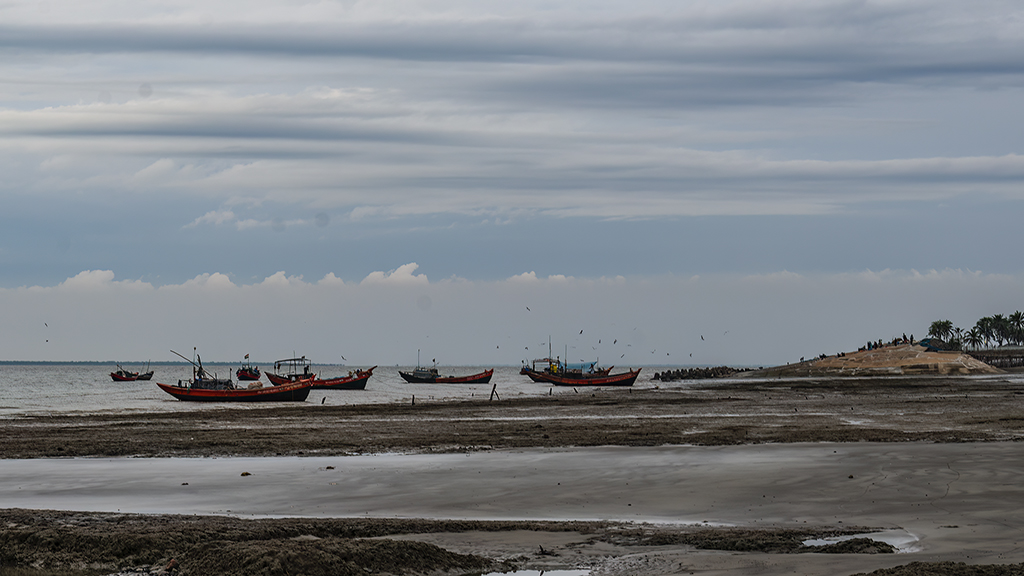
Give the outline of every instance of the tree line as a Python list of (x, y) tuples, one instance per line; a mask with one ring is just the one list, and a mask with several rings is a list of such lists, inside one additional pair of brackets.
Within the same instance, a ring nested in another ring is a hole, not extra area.
[(997, 314), (979, 319), (973, 327), (968, 330), (954, 326), (950, 320), (938, 320), (931, 323), (928, 335), (942, 340), (948, 344), (950, 348), (976, 350), (990, 347), (994, 344), (999, 347), (1007, 344), (1024, 345), (1024, 313), (1017, 311), (1009, 315)]

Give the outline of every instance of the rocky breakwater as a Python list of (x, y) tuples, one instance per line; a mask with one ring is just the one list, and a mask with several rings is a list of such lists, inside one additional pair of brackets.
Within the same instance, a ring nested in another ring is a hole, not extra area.
[(738, 373), (747, 371), (750, 369), (738, 369), (725, 366), (720, 366), (716, 367), (702, 367), (671, 370), (661, 372), (657, 372), (652, 376), (652, 380), (665, 381), (690, 380), (720, 378), (732, 376)]

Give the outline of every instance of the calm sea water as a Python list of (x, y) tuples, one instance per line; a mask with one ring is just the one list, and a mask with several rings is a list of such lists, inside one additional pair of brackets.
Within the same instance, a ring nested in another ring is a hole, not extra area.
[[(260, 404), (234, 403), (198, 403), (178, 401), (159, 389), (154, 382), (171, 383), (192, 377), (191, 365), (152, 365), (155, 374), (152, 381), (114, 382), (108, 374), (117, 368), (112, 364), (55, 364), (0, 364), (0, 418), (48, 415), (239, 409), (252, 409)], [(536, 383), (519, 374), (519, 366), (496, 367), (491, 383), (486, 385), (446, 384), (408, 384), (398, 376), (398, 370), (410, 371), (413, 367), (383, 366), (376, 369), (364, 391), (313, 390), (305, 403), (335, 405), (402, 402), (411, 402), (414, 395), (417, 401), (451, 401), (489, 396), (493, 384), (501, 398), (544, 395), (549, 393), (550, 386)], [(489, 367), (439, 367), (441, 375), (466, 375), (479, 372)], [(346, 375), (353, 366), (313, 366), (324, 377)], [(645, 368), (634, 387), (646, 388), (659, 384), (651, 381), (651, 376), (662, 367)], [(230, 375), (234, 379), (234, 365), (211, 365), (207, 367), (222, 377)], [(571, 389), (555, 388), (553, 393), (571, 393)], [(141, 366), (128, 364), (125, 369), (139, 370)]]

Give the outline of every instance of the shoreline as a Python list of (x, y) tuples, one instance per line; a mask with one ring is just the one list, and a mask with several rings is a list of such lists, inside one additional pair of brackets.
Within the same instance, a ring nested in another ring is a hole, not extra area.
[(921, 442), (1010, 441), (1024, 439), (1024, 382), (1001, 377), (925, 377), (843, 378), (695, 381), (676, 386), (636, 389), (582, 388), (553, 395), (494, 400), (417, 400), (415, 404), (320, 405), (312, 401), (285, 405), (206, 408), (177, 406), (175, 411), (114, 414), (39, 416), (0, 419), (0, 459), (118, 456), (152, 457), (181, 456), (340, 455), (391, 452), (446, 452), (500, 449), (590, 446), (720, 445), (807, 442)]

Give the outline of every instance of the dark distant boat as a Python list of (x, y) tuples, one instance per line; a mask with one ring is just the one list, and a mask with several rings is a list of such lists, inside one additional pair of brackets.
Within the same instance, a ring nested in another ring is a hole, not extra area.
[(399, 371), (400, 376), (408, 383), (449, 383), (472, 384), (484, 384), (489, 382), (493, 373), (493, 368), (480, 373), (467, 376), (441, 376), (436, 367), (436, 358), (432, 367), (428, 368), (420, 365), (420, 350), (417, 350), (417, 364), (415, 368), (412, 372), (407, 372)]
[(117, 365), (117, 369), (115, 372), (111, 372), (110, 375), (113, 381), (134, 381), (138, 380), (139, 376), (139, 372), (131, 372), (122, 368), (120, 365)]
[(252, 366), (249, 362), (249, 354), (245, 354), (245, 363), (241, 365), (239, 369), (236, 370), (236, 376), (239, 381), (251, 381), (260, 380), (261, 376), (260, 369), (256, 366)]
[(312, 381), (312, 388), (317, 389), (352, 390), (360, 390), (365, 389), (368, 379), (372, 376), (374, 369), (378, 366), (374, 366), (366, 370), (362, 370), (350, 371), (347, 376), (322, 379), (316, 376)]
[(310, 370), (311, 362), (304, 357), (279, 360), (274, 363), (274, 372), (265, 372), (268, 379), (275, 386), (303, 380), (313, 379), (316, 375)]
[(158, 387), (181, 401), (229, 402), (305, 401), (308, 396), (312, 385), (312, 378), (297, 381), (280, 386), (265, 387), (260, 383), (251, 383), (245, 388), (236, 388), (231, 379), (220, 379), (210, 374), (203, 368), (200, 357), (196, 354), (197, 362), (192, 361), (172, 350), (176, 354), (190, 362), (194, 367), (192, 380), (185, 381), (179, 380), (177, 385), (157, 383)]
[(153, 376), (154, 372), (150, 370), (150, 371), (143, 373), (129, 371), (125, 369), (118, 363), (116, 372), (111, 372), (110, 375), (113, 381), (125, 381), (150, 380)]
[(440, 376), (436, 368), (425, 368), (417, 367), (414, 371), (410, 372), (399, 371), (400, 376), (408, 383), (445, 383), (468, 384), (484, 384), (489, 383), (494, 371), (493, 369), (489, 369), (477, 374), (465, 376)]

